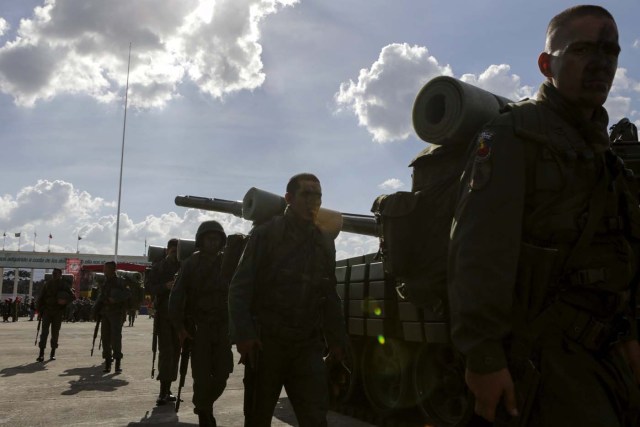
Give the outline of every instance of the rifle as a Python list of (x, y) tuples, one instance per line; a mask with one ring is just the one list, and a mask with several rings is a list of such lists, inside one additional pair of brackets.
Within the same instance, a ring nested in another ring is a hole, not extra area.
[(34, 346), (37, 345), (37, 342), (41, 326), (42, 319), (42, 315), (39, 313), (38, 319), (37, 330), (35, 339), (34, 344)]
[(179, 372), (180, 372), (179, 385), (177, 398), (175, 406), (175, 412), (178, 413), (181, 401), (181, 391), (184, 386), (188, 368), (189, 360), (191, 349), (191, 344), (187, 337), (184, 341), (181, 353), (180, 359), (180, 363)]
[[(96, 325), (94, 329), (92, 346), (91, 351), (91, 356), (93, 356), (95, 344), (96, 337), (97, 337), (100, 326), (101, 321), (101, 317), (99, 316), (97, 316), (96, 323)], [(101, 341), (100, 339), (99, 350), (100, 348)]]
[(153, 327), (152, 349), (153, 355), (152, 360), (152, 364), (151, 377), (153, 380), (155, 373), (155, 364), (157, 349), (157, 343), (158, 339), (157, 330), (157, 320), (154, 316)]

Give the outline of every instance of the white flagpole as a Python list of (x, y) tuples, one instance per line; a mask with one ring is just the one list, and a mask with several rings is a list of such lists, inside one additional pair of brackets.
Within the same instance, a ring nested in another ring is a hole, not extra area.
[(129, 48), (128, 64), (126, 85), (125, 96), (125, 101), (124, 118), (122, 140), (120, 171), (119, 181), (118, 202), (116, 225), (115, 249), (114, 260), (117, 264), (118, 249), (119, 231), (121, 204), (122, 183), (123, 167), (124, 152), (125, 142), (126, 120), (127, 112), (128, 94), (129, 74), (130, 68), (131, 46), (131, 41)]
[(33, 252), (37, 251), (36, 250), (36, 242), (37, 232), (34, 231), (34, 237)]

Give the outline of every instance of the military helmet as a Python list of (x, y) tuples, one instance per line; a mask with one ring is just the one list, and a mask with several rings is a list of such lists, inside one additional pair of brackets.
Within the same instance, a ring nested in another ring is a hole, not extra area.
[(222, 235), (223, 241), (223, 246), (226, 241), (226, 235), (223, 228), (219, 222), (212, 220), (201, 223), (197, 230), (196, 235), (196, 246), (199, 247), (199, 243), (200, 239), (205, 233), (212, 232), (216, 232)]

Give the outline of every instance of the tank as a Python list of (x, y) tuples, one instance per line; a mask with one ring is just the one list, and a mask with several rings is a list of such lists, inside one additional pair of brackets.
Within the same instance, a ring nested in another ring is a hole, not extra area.
[[(465, 426), (472, 414), (473, 400), (465, 385), (463, 359), (450, 342), (446, 272), (448, 241), (460, 176), (470, 152), (471, 142), (483, 124), (495, 117), (511, 101), (450, 77), (441, 76), (429, 81), (418, 94), (414, 103), (412, 119), (416, 135), (430, 144), (412, 160), (412, 190), (378, 197), (371, 208), (372, 215), (349, 214), (323, 209), (317, 225), (336, 238), (340, 231), (378, 237), (380, 241), (380, 252), (336, 261), (337, 290), (343, 302), (344, 315), (350, 340), (345, 363), (339, 364), (327, 360), (329, 388), (333, 409), (381, 425), (433, 425), (443, 427)], [(175, 205), (231, 214), (259, 224), (275, 215), (282, 215), (285, 207), (284, 198), (252, 187), (240, 202), (192, 196), (176, 196)], [(624, 122), (617, 129), (619, 154), (633, 163), (633, 169), (640, 169), (640, 144), (623, 140), (632, 133)]]

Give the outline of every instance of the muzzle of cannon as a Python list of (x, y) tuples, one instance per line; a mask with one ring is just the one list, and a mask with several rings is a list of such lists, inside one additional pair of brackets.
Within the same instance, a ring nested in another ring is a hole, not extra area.
[[(174, 199), (176, 205), (185, 207), (194, 208), (231, 214), (257, 224), (265, 222), (275, 216), (283, 214), (286, 207), (286, 202), (284, 197), (253, 187), (245, 195), (242, 201), (235, 201), (195, 196), (178, 196)], [(335, 238), (341, 231), (377, 237), (377, 224), (375, 216), (344, 213), (324, 208), (320, 208), (316, 222), (319, 228)]]

